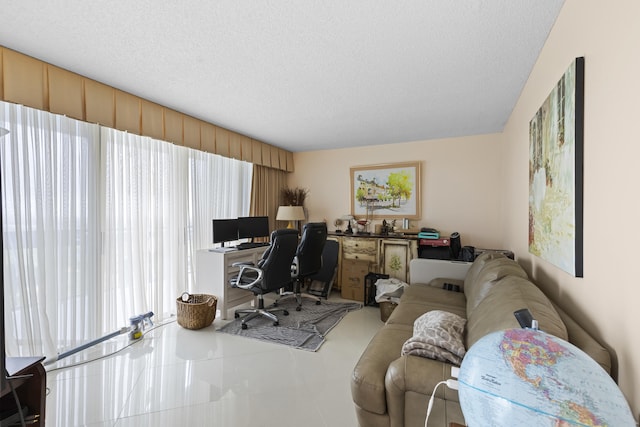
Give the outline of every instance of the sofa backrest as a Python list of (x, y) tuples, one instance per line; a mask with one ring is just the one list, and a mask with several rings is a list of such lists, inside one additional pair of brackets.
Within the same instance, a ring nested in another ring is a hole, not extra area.
[(479, 272), (483, 269), (486, 263), (491, 261), (495, 259), (507, 259), (507, 257), (501, 253), (488, 251), (483, 253), (477, 257), (475, 259), (470, 267), (467, 272), (464, 281), (464, 285), (465, 287), (469, 284), (475, 281)]
[(467, 301), (466, 310), (468, 316), (486, 296), (489, 291), (496, 282), (507, 276), (511, 275), (524, 278), (528, 278), (527, 273), (517, 262), (506, 257), (497, 257), (484, 262), (482, 268), (477, 271), (474, 275), (473, 280), (466, 281), (463, 290)]
[(569, 339), (569, 341), (593, 358), (607, 373), (611, 375), (612, 367), (611, 353), (595, 339), (563, 310), (559, 306), (554, 303), (554, 307), (560, 316), (566, 327)]
[(551, 302), (537, 286), (525, 278), (513, 275), (508, 275), (492, 284), (484, 297), (471, 313), (467, 313), (467, 320), (465, 342), (467, 350), (478, 340), (489, 333), (506, 329), (520, 327), (513, 313), (517, 310), (527, 308), (538, 322), (540, 330), (568, 341), (567, 330), (561, 318)]

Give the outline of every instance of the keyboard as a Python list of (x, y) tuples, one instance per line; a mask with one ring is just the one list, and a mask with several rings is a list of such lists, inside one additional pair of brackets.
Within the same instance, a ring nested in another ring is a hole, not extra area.
[(237, 249), (240, 250), (256, 248), (269, 246), (271, 244), (268, 242), (244, 242), (237, 245), (236, 246)]

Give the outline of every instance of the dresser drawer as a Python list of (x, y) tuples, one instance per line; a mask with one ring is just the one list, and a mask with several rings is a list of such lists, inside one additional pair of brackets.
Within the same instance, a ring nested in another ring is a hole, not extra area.
[(342, 254), (344, 259), (368, 261), (375, 263), (377, 262), (377, 252), (378, 248), (377, 239), (359, 238), (343, 238)]
[(248, 298), (253, 298), (253, 293), (247, 290), (239, 288), (235, 288), (229, 287), (226, 293), (226, 302), (233, 306), (237, 302), (242, 303)]
[(252, 252), (247, 252), (240, 250), (239, 251), (228, 253), (225, 259), (228, 268), (231, 268), (234, 263), (239, 262), (247, 262), (255, 264), (260, 257), (261, 257), (262, 253)]

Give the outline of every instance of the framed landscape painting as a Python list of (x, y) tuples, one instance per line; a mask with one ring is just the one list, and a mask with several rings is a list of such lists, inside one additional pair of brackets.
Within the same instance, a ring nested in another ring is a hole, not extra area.
[(583, 277), (583, 156), (584, 96), (584, 57), (575, 59), (529, 123), (529, 252), (546, 260), (576, 277)]
[(420, 162), (399, 163), (352, 167), (350, 171), (351, 197), (351, 214), (355, 217), (365, 217), (371, 219), (392, 219), (397, 218), (420, 219)]

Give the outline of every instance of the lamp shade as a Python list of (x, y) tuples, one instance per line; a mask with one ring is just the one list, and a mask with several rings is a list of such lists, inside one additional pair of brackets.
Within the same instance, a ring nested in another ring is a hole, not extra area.
[(294, 228), (293, 221), (304, 220), (305, 216), (304, 210), (302, 206), (279, 206), (277, 213), (276, 220), (281, 221), (289, 221), (288, 228)]

